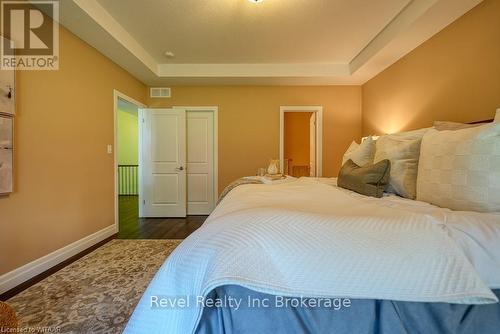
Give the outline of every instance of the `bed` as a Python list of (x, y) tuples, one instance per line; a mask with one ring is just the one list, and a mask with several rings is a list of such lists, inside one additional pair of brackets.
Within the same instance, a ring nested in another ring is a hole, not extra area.
[(135, 310), (126, 328), (125, 333), (410, 333), (496, 333), (500, 327), (500, 215), (495, 213), (460, 212), (436, 207), (426, 203), (390, 195), (379, 198), (368, 197), (337, 187), (335, 179), (301, 178), (277, 185), (251, 184), (238, 186), (225, 197), (203, 225), (177, 248), (157, 273)]

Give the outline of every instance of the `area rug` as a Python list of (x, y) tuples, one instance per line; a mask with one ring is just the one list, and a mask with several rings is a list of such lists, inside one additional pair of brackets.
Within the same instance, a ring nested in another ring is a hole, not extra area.
[(168, 256), (182, 240), (113, 240), (10, 299), (8, 303), (16, 310), (20, 329), (49, 328), (51, 332), (66, 333), (121, 333), (140, 298), (156, 272)]

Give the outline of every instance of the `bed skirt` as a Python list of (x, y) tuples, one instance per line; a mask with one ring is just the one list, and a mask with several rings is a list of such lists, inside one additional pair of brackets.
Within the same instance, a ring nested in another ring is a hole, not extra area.
[[(497, 333), (500, 326), (500, 304), (474, 305), (439, 303), (407, 302), (383, 300), (353, 299), (336, 299), (324, 300), (280, 297), (257, 292), (237, 285), (227, 285), (215, 289), (207, 296), (207, 302), (220, 301), (218, 306), (205, 307), (196, 332), (200, 334), (208, 334), (237, 333), (241, 334), (268, 333), (276, 334), (295, 333), (324, 333), (347, 334), (355, 333), (364, 334), (380, 333), (389, 334), (415, 333), (438, 334), (474, 333), (489, 334)], [(493, 290), (496, 296), (500, 297), (500, 290)]]

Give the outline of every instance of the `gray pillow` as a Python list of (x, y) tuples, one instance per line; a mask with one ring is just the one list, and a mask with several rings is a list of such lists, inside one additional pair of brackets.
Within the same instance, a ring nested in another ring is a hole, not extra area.
[(389, 182), (391, 163), (387, 158), (371, 165), (371, 163), (361, 167), (355, 164), (352, 160), (348, 160), (342, 167), (339, 173), (337, 183), (339, 187), (351, 190), (364, 195), (380, 198), (387, 187)]
[(421, 142), (421, 138), (404, 136), (400, 134), (386, 135), (382, 136), (377, 140), (376, 149), (374, 160), (375, 163), (386, 159), (390, 160), (391, 164), (391, 173), (387, 192), (394, 193), (400, 196), (411, 199), (415, 199), (416, 195), (416, 185)]

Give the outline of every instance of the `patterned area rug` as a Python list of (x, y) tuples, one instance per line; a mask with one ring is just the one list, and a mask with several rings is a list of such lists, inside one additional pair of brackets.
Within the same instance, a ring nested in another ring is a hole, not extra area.
[(113, 240), (108, 243), (10, 299), (8, 303), (16, 310), (20, 328), (34, 328), (49, 327), (60, 333), (121, 333), (140, 298), (156, 272), (167, 257), (182, 240)]

